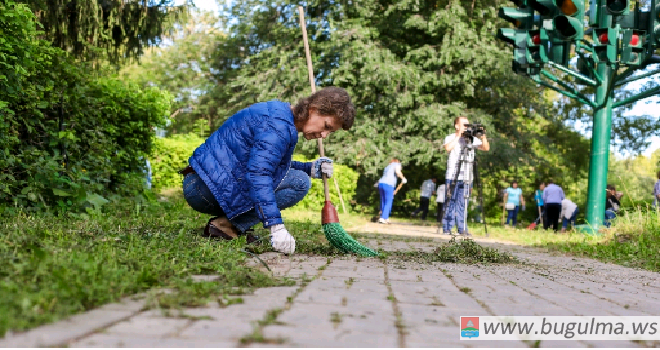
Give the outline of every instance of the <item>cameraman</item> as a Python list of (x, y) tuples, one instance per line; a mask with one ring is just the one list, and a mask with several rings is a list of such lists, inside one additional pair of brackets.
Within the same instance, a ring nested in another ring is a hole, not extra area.
[[(447, 199), (445, 203), (446, 208), (443, 220), (443, 234), (450, 234), (455, 221), (460, 235), (469, 235), (465, 226), (466, 212), (464, 194), (464, 181), (466, 177), (466, 168), (473, 163), (466, 162), (462, 165), (454, 188), (452, 186), (457, 173), (462, 150), (467, 146), (469, 140), (475, 148), (485, 151), (489, 151), (490, 147), (484, 131), (480, 138), (474, 137), (470, 140), (463, 137), (469, 123), (468, 118), (464, 116), (460, 116), (454, 119), (455, 134), (448, 135), (445, 139), (443, 145), (449, 154), (447, 163), (446, 180), (446, 187)], [(470, 150), (470, 154), (465, 155), (472, 160), (474, 156), (474, 150)], [(471, 175), (472, 169), (470, 166), (467, 174)], [(468, 176), (469, 180), (473, 176)]]

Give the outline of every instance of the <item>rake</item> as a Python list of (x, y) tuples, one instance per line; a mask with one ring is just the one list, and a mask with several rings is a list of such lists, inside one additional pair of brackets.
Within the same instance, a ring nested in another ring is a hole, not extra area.
[[(324, 184), (325, 202), (322, 212), (322, 227), (326, 238), (331, 245), (346, 253), (354, 253), (362, 256), (369, 257), (378, 256), (377, 252), (370, 248), (363, 246), (345, 231), (340, 224), (338, 214), (330, 199), (329, 188), (326, 175), (322, 173), (322, 179)], [(308, 72), (312, 93), (316, 93), (316, 87), (313, 73), (311, 57), (309, 49), (303, 6), (298, 6), (301, 29), (302, 27), (304, 45), (306, 53)], [(317, 142), (321, 158), (325, 156), (322, 139), (318, 137)]]

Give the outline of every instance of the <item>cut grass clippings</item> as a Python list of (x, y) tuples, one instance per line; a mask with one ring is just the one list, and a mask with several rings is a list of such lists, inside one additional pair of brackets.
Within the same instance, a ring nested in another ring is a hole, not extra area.
[(383, 253), (383, 259), (408, 262), (424, 263), (427, 264), (440, 262), (445, 263), (485, 264), (488, 263), (515, 263), (520, 262), (508, 252), (503, 252), (497, 249), (488, 247), (484, 247), (470, 239), (461, 239), (457, 240), (455, 236), (452, 239), (436, 248), (432, 252), (414, 251), (407, 251), (387, 252)]

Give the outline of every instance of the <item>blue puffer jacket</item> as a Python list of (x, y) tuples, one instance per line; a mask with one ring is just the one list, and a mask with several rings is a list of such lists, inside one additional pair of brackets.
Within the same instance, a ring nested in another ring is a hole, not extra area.
[(277, 101), (271, 101), (253, 105), (238, 112), (230, 118), (201, 145), (197, 148), (189, 159), (189, 163), (209, 188), (229, 219), (255, 208), (258, 215), (265, 227), (282, 223), (281, 215), (275, 199), (275, 190), (284, 178), (290, 167), (304, 171), (310, 176), (311, 163), (292, 162), (291, 158), (298, 140), (298, 133), (294, 124), (294, 117), (289, 104)]

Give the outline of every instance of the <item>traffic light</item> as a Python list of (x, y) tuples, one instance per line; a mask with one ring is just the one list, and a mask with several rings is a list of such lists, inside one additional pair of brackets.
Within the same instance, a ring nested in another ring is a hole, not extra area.
[(504, 19), (508, 22), (513, 24), (516, 28), (521, 29), (531, 29), (533, 26), (533, 12), (531, 8), (521, 7), (517, 8), (505, 7), (501, 7), (499, 10), (498, 16)]
[(526, 30), (506, 28), (502, 28), (498, 30), (497, 39), (502, 40), (512, 45), (514, 49), (514, 55), (512, 68), (515, 73), (522, 74), (526, 74), (526, 70), (529, 64), (526, 58), (526, 42), (527, 32)]
[(533, 9), (525, 6), (527, 2), (523, 0), (513, 1), (519, 8), (504, 7), (500, 8), (498, 16), (513, 24), (516, 29), (506, 28), (500, 28), (497, 33), (496, 38), (513, 45), (514, 51), (514, 56), (512, 64), (512, 68), (515, 73), (520, 74), (527, 75), (530, 67), (530, 63), (527, 59), (527, 38), (528, 34), (527, 30), (533, 28), (534, 14)]
[(558, 14), (558, 10), (555, 4), (556, 0), (528, 0), (527, 2), (529, 6), (533, 8), (534, 10), (539, 12), (540, 16), (543, 18), (553, 18)]
[(534, 65), (539, 66), (544, 64), (548, 62), (548, 52), (547, 54), (548, 47), (547, 47), (549, 38), (547, 33), (545, 29), (537, 29), (528, 31), (526, 37), (526, 54), (525, 56), (528, 63)]
[(646, 36), (644, 31), (630, 29), (622, 30), (622, 40), (621, 63), (629, 65), (641, 65), (645, 59), (645, 40)]
[(624, 16), (629, 14), (630, 10), (629, 11), (630, 5), (630, 0), (606, 0), (606, 8), (608, 12), (612, 15), (617, 16)]
[(618, 30), (615, 28), (595, 28), (593, 31), (593, 46), (594, 52), (598, 58), (598, 60), (602, 62), (615, 63), (617, 59), (616, 55), (617, 53), (617, 44)]
[(582, 39), (584, 31), (584, 0), (553, 0), (559, 11), (559, 15), (553, 18), (553, 27), (557, 35), (558, 39), (567, 41), (578, 40)]

